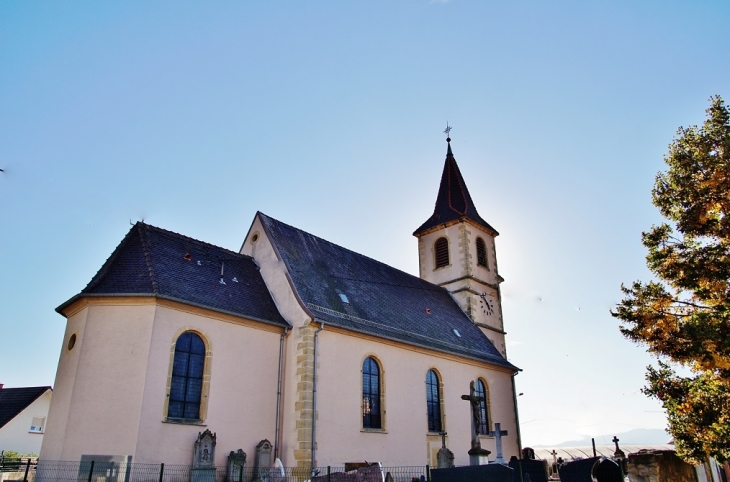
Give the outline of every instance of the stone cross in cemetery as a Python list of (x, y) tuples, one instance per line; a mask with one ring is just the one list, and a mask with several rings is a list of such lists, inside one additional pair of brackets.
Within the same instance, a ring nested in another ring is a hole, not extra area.
[(496, 462), (501, 464), (505, 464), (506, 462), (503, 457), (502, 446), (502, 436), (508, 435), (508, 430), (501, 430), (500, 423), (494, 423), (495, 431), (490, 431), (488, 435), (496, 437), (496, 449), (497, 451)]
[(447, 434), (446, 432), (440, 432), (442, 439), (442, 446), (439, 450), (437, 454), (437, 468), (447, 468), (454, 467), (454, 454), (446, 447), (446, 443), (445, 439)]
[(482, 448), (480, 443), (478, 431), (481, 424), (481, 415), (480, 402), (485, 401), (485, 397), (480, 397), (476, 395), (475, 382), (471, 380), (469, 395), (462, 395), (460, 399), (470, 401), (472, 411), (471, 424), (471, 448), (468, 453), (470, 457), (470, 465), (479, 465), (488, 463), (488, 456), (491, 452)]

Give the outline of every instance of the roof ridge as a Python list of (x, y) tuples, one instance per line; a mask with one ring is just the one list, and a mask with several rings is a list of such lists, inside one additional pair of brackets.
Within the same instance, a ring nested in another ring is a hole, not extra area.
[(166, 229), (156, 226), (142, 222), (140, 222), (150, 229), (158, 232), (161, 234), (167, 235), (183, 239), (205, 246), (222, 250), (227, 252), (233, 255), (240, 256), (246, 258), (252, 258), (252, 257), (220, 246), (203, 241)]
[[(260, 211), (257, 213), (266, 218), (302, 233), (322, 241), (330, 245), (374, 262), (403, 274), (422, 284), (429, 285), (438, 289), (439, 290), (444, 290), (446, 289), (412, 274), (371, 257), (342, 246), (310, 233), (301, 229), (278, 220)], [(364, 282), (367, 280), (358, 280)]]

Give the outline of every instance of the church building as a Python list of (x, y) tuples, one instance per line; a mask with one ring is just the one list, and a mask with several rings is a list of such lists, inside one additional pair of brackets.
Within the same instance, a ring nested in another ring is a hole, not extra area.
[[(497, 231), (478, 214), (452, 152), (450, 139), (433, 215), (412, 233), (418, 238), (419, 278), (303, 231), (258, 211), (239, 251), (231, 251), (138, 221), (83, 290), (56, 309), (67, 321), (40, 459), (76, 461), (102, 455), (140, 463), (191, 464), (193, 447), (199, 433), (208, 430), (216, 434), (215, 465), (225, 465), (228, 453), (242, 448), (252, 460), (257, 444), (267, 439), (285, 467), (339, 466), (356, 461), (382, 462), (383, 466), (435, 465), (443, 434), (457, 465), (468, 465), (473, 430), (492, 461), (496, 455), (495, 423), (501, 424), (504, 458), (521, 453), (514, 380), (519, 369), (507, 361), (495, 243)], [(471, 381), (478, 400), (473, 407), (461, 397), (469, 394)]]

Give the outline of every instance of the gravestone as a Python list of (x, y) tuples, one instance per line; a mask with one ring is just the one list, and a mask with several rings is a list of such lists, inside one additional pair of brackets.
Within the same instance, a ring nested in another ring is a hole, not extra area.
[(446, 432), (441, 432), (440, 434), (442, 438), (442, 446), (439, 450), (437, 454), (437, 468), (447, 468), (454, 467), (454, 454), (446, 447), (445, 442)]
[(524, 447), (522, 450), (522, 459), (529, 459), (533, 460), (536, 458), (534, 449), (530, 447)]
[(496, 458), (496, 462), (502, 464), (507, 464), (503, 457), (502, 446), (502, 436), (508, 435), (508, 431), (504, 430), (501, 430), (501, 423), (494, 423), (495, 431), (490, 431), (488, 435), (495, 437), (496, 441), (496, 452), (497, 450)]
[(515, 482), (524, 482), (525, 476), (529, 476), (531, 482), (548, 482), (548, 475), (547, 462), (543, 460), (536, 460), (526, 459), (518, 460), (514, 458), (509, 461), (509, 466), (514, 470)]
[(374, 463), (370, 464), (367, 464), (346, 472), (333, 472), (330, 474), (319, 475), (311, 478), (311, 482), (383, 482), (384, 478), (382, 467), (380, 463)]
[(510, 468), (501, 464), (491, 463), (493, 464), (467, 466), (439, 469), (431, 469), (431, 482), (514, 482), (514, 471)]
[(231, 451), (228, 457), (227, 466), (227, 482), (243, 482), (246, 458), (246, 454), (241, 448), (236, 451), (237, 452)]
[(566, 463), (559, 467), (559, 473), (561, 482), (593, 482), (592, 472), (594, 467), (599, 459), (598, 457), (592, 457), (586, 459), (578, 460)]
[(599, 482), (624, 482), (624, 476), (620, 465), (614, 461), (606, 458), (596, 465), (593, 472), (595, 479)]
[(215, 456), (216, 434), (207, 429), (198, 435), (194, 445), (194, 454), (193, 465), (191, 469), (191, 482), (215, 482), (216, 478)]
[(255, 480), (260, 480), (268, 475), (269, 470), (274, 462), (272, 450), (273, 450), (272, 444), (266, 439), (260, 441), (255, 450), (254, 469), (254, 474)]

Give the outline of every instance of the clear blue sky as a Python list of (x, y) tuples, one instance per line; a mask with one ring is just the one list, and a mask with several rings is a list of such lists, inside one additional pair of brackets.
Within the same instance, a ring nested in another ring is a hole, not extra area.
[(0, 3), (0, 169), (0, 363), (0, 382), (10, 386), (52, 385), (65, 322), (53, 309), (82, 289), (137, 219), (237, 251), (257, 209), (329, 240), (417, 275), (417, 244), (411, 234), (432, 212), (446, 148), (442, 132), (447, 120), (453, 125), (453, 150), (481, 215), (501, 233), (497, 243), (510, 360), (525, 370), (517, 378), (524, 444), (530, 445), (665, 426), (660, 407), (640, 394), (645, 366), (652, 361), (642, 348), (622, 339), (609, 310), (620, 298), (620, 283), (648, 277), (639, 233), (660, 220), (650, 201), (650, 188), (678, 126), (701, 123), (711, 94), (730, 96), (728, 2), (644, 1), (480, 1), (156, 2), (32, 2), (7, 0)]

